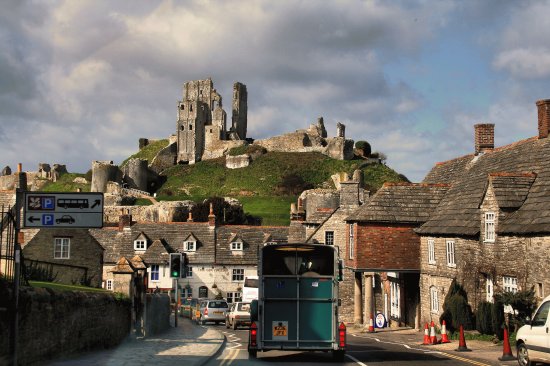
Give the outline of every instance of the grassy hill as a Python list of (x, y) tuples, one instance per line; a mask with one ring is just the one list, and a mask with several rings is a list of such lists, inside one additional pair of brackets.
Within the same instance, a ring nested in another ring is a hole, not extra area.
[[(246, 212), (255, 216), (262, 216), (264, 225), (288, 225), (290, 205), (304, 189), (317, 188), (334, 188), (330, 175), (342, 172), (352, 174), (355, 169), (362, 169), (366, 186), (372, 193), (379, 189), (384, 182), (393, 182), (406, 181), (405, 177), (383, 164), (367, 164), (361, 159), (345, 161), (332, 159), (319, 153), (295, 153), (271, 152), (258, 157), (248, 167), (237, 169), (225, 169), (225, 158), (204, 161), (191, 165), (176, 165), (163, 172), (167, 179), (156, 191), (158, 200), (190, 200), (200, 201), (211, 196), (232, 197), (242, 202)], [(54, 191), (74, 191), (72, 181), (74, 177), (83, 175), (68, 174), (61, 177), (58, 182), (49, 184), (43, 190)], [(155, 155), (154, 151), (166, 146), (166, 142), (160, 142), (145, 148), (130, 158), (137, 157), (151, 159)], [(89, 191), (89, 185), (87, 189), (80, 187), (84, 191)]]

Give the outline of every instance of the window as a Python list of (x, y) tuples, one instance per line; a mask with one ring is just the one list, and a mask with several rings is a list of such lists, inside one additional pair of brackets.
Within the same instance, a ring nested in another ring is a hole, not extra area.
[(455, 256), (455, 242), (450, 240), (449, 239), (446, 243), (447, 261), (447, 266), (452, 267), (456, 267)]
[(71, 257), (69, 256), (70, 250), (70, 238), (55, 238), (54, 253), (54, 259), (68, 259)]
[(227, 292), (227, 294), (226, 298), (228, 303), (237, 302), (242, 301), (241, 294), (241, 292)]
[(392, 281), (391, 284), (390, 292), (391, 306), (391, 317), (394, 318), (399, 319), (400, 317), (400, 287), (398, 282)]
[(243, 243), (241, 242), (232, 242), (231, 245), (231, 250), (234, 251), (242, 251), (243, 249)]
[(326, 231), (325, 234), (325, 244), (328, 245), (334, 245), (334, 232), (332, 231)]
[(541, 298), (545, 297), (544, 296), (543, 285), (544, 284), (539, 282), (538, 284), (537, 282), (537, 296)]
[(194, 241), (188, 241), (184, 242), (184, 251), (187, 252), (192, 252), (196, 251), (196, 242)]
[(487, 275), (486, 280), (486, 295), (487, 293), (486, 300), (487, 302), (491, 302), (491, 304), (494, 300), (493, 301), (494, 292), (494, 288), (493, 279), (491, 275)]
[(433, 239), (428, 239), (427, 243), (428, 245), (428, 263), (431, 264), (436, 264), (435, 253), (435, 243)]
[(244, 279), (244, 269), (242, 268), (237, 268), (232, 270), (232, 281), (234, 282), (239, 281), (243, 281)]
[(548, 316), (550, 312), (550, 302), (546, 301), (548, 302), (543, 303), (537, 311), (532, 320), (531, 325), (533, 327), (544, 327), (547, 321)]
[(503, 277), (504, 291), (507, 292), (517, 293), (518, 292), (517, 279), (516, 277), (504, 276)]
[(106, 290), (112, 291), (113, 289), (113, 280), (109, 279), (110, 280), (106, 280)]
[(353, 223), (349, 225), (349, 259), (353, 259), (354, 257), (354, 229), (355, 223), (354, 225)]
[(152, 265), (151, 266), (151, 271), (150, 273), (151, 281), (159, 281), (159, 265), (154, 264)]
[(193, 130), (193, 126), (191, 125), (189, 125), (189, 129), (190, 131)]
[(193, 296), (192, 297), (193, 292), (192, 287), (188, 286), (190, 287), (186, 287), (182, 290), (184, 291), (183, 296), (184, 297), (188, 298), (192, 298)]
[(189, 278), (193, 277), (193, 267), (189, 266), (187, 268), (186, 277)]
[(486, 213), (485, 214), (485, 242), (494, 242), (495, 240), (495, 214), (492, 212), (488, 212)]
[(430, 289), (431, 310), (432, 313), (437, 313), (439, 312), (439, 308), (438, 291), (436, 287), (434, 286), (433, 285)]
[(146, 250), (146, 241), (142, 239), (139, 239), (134, 241), (134, 250)]

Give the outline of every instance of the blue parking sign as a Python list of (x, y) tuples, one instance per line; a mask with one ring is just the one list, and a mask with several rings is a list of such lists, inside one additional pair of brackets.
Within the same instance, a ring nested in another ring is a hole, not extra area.
[(55, 207), (55, 197), (43, 197), (42, 208), (45, 209), (52, 209), (52, 211)]
[(54, 215), (52, 214), (43, 214), (42, 217), (42, 225), (46, 226), (50, 226), (54, 225)]

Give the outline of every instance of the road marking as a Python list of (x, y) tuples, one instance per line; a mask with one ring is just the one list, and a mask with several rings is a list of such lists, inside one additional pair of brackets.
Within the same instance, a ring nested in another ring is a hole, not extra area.
[(220, 365), (221, 366), (227, 366), (231, 365), (236, 358), (239, 352), (239, 350), (231, 350), (229, 353), (228, 357), (224, 358)]
[(386, 341), (383, 341), (375, 337), (369, 336), (362, 336), (355, 334), (351, 335), (358, 338), (373, 339), (379, 343), (383, 343), (395, 345), (400, 345), (408, 349), (422, 352), (426, 354), (435, 354), (444, 355), (444, 356), (468, 363), (479, 366), (490, 366), (489, 364), (483, 363), (478, 361), (472, 360), (440, 351), (422, 349), (420, 348), (415, 348), (403, 343), (399, 343)]
[(344, 355), (349, 358), (353, 361), (357, 363), (358, 365), (363, 366), (367, 366), (367, 365), (360, 361), (356, 358), (348, 354)]

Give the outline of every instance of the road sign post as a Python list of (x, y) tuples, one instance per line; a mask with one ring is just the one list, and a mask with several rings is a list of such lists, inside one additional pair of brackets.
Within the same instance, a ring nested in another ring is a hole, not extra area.
[(99, 228), (103, 227), (103, 210), (104, 200), (103, 193), (61, 193), (39, 192), (25, 192), (23, 207), (24, 209), (24, 219), (23, 226), (27, 228)]

